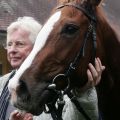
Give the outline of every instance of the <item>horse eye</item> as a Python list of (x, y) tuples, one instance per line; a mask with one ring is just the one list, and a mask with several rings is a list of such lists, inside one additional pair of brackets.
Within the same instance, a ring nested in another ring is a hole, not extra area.
[(78, 31), (79, 27), (75, 25), (71, 24), (68, 24), (64, 26), (61, 32), (63, 34), (69, 35), (69, 36), (73, 35)]

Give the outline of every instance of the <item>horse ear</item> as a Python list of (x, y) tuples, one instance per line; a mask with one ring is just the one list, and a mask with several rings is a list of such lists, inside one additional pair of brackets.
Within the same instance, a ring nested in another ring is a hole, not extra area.
[(89, 0), (87, 1), (91, 3), (90, 4), (94, 5), (92, 6), (97, 6), (103, 1), (101, 0)]

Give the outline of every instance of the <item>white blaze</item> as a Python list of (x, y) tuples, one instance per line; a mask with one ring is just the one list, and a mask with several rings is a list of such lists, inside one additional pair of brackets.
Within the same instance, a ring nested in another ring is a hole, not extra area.
[(52, 30), (55, 23), (60, 19), (61, 13), (59, 10), (58, 12), (57, 12), (50, 17), (47, 22), (43, 27), (39, 33), (36, 39), (36, 41), (34, 45), (33, 49), (29, 55), (25, 60), (18, 70), (15, 75), (9, 82), (8, 87), (11, 92), (12, 89), (16, 89), (16, 88), (19, 83), (19, 81), (18, 83), (19, 79), (23, 73), (24, 73), (27, 68), (29, 68), (36, 55), (44, 46), (49, 35)]

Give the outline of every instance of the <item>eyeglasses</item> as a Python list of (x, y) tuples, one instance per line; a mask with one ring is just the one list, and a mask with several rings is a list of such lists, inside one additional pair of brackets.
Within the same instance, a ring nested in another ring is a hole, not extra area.
[(25, 45), (27, 45), (23, 42), (19, 41), (15, 42), (8, 42), (7, 45), (4, 46), (5, 49), (11, 49), (12, 47), (19, 48), (24, 48)]

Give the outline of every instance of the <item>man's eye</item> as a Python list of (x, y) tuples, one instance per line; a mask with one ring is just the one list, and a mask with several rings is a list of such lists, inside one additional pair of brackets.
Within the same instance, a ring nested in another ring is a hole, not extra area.
[(12, 46), (12, 43), (7, 43), (7, 46)]
[(22, 47), (26, 44), (22, 43), (17, 43), (16, 46), (18, 47)]
[(4, 46), (5, 48), (6, 49), (11, 47), (12, 45), (12, 43), (9, 43)]

